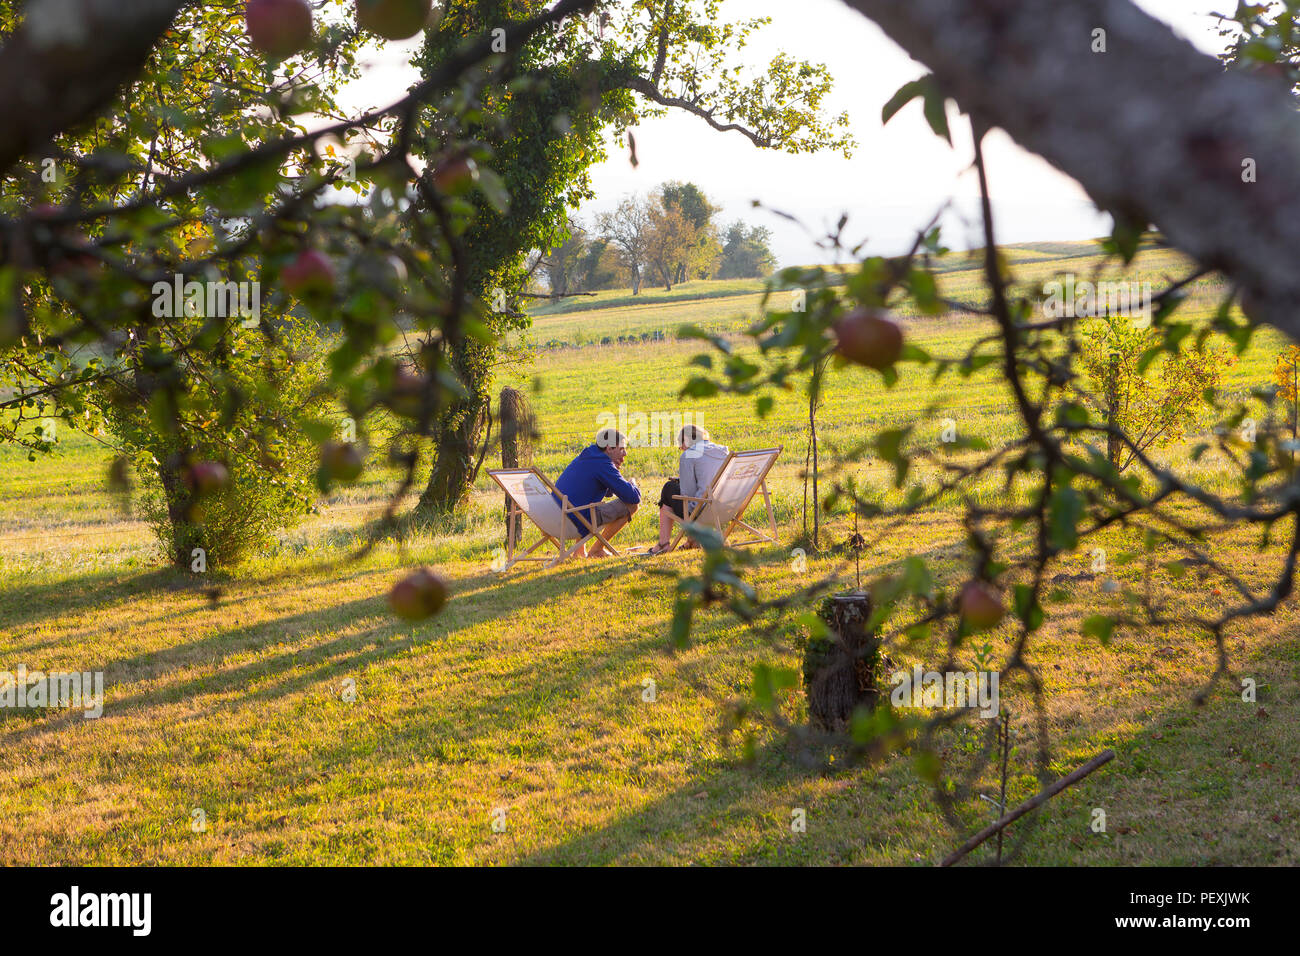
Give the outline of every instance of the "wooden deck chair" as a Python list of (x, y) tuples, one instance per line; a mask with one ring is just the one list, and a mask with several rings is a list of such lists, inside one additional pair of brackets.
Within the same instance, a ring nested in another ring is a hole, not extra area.
[[(502, 574), (519, 561), (548, 561), (547, 567), (552, 567), (569, 558), (592, 537), (598, 538), (613, 555), (619, 553), (592, 525), (587, 516), (590, 505), (579, 508), (570, 505), (567, 498), (547, 478), (534, 468), (489, 470), (488, 474), (505, 492), (510, 502), (508, 521), (506, 564), (501, 570)], [(517, 554), (521, 544), (516, 539), (517, 515), (526, 516), (541, 532), (541, 538)], [(548, 554), (532, 556), (534, 551), (548, 543), (555, 547), (557, 553), (553, 558)], [(585, 531), (575, 531), (569, 516), (573, 517)], [(561, 503), (557, 503), (553, 495), (559, 496)]]
[[(779, 446), (775, 448), (730, 454), (702, 496), (675, 495), (683, 501), (684, 520), (672, 515), (672, 523), (680, 525), (690, 522), (715, 526), (725, 542), (738, 525), (756, 536), (748, 540), (731, 542), (733, 547), (761, 543), (775, 543), (777, 531), (766, 479), (768, 473), (784, 448)], [(761, 489), (769, 520), (770, 536), (742, 520), (753, 498)], [(674, 550), (686, 532), (682, 528), (666, 550)]]

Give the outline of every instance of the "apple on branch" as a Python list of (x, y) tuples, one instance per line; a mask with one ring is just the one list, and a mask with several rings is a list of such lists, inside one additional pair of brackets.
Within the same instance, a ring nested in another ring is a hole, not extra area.
[(280, 279), (286, 291), (297, 298), (307, 300), (314, 300), (326, 298), (333, 292), (335, 283), (334, 267), (329, 257), (318, 251), (309, 249), (299, 253), (292, 262), (281, 270)]
[(394, 413), (409, 418), (419, 418), (424, 408), (429, 387), (429, 380), (424, 376), (410, 371), (404, 367), (398, 367), (392, 385), (383, 400)]
[(958, 603), (962, 622), (972, 631), (984, 631), (996, 626), (1002, 619), (1006, 611), (1001, 594), (988, 582), (978, 579), (972, 579), (964, 584), (960, 593)]
[(421, 567), (398, 582), (391, 590), (388, 597), (391, 608), (399, 616), (408, 620), (421, 620), (437, 614), (446, 603), (448, 591), (444, 582), (433, 571), (426, 567)]
[(50, 221), (65, 211), (59, 207), (43, 203), (32, 208), (31, 213), (32, 218), (46, 225), (56, 242), (49, 259), (49, 271), (54, 276), (78, 279), (96, 279), (102, 277), (104, 263), (91, 252), (94, 244), (78, 227), (70, 225), (56, 225)]
[(903, 335), (898, 325), (883, 315), (879, 310), (858, 308), (840, 317), (832, 326), (837, 341), (836, 350), (849, 361), (875, 369), (880, 370), (893, 366), (902, 355)]
[(195, 495), (201, 497), (216, 492), (225, 486), (229, 480), (229, 473), (225, 465), (220, 462), (212, 461), (200, 461), (192, 464), (185, 471), (184, 475), (186, 482)]
[(327, 442), (321, 448), (321, 476), (325, 485), (332, 482), (353, 483), (360, 477), (364, 466), (364, 459), (359, 447), (354, 442)]
[(467, 191), (479, 178), (478, 168), (474, 160), (465, 154), (458, 153), (442, 160), (435, 167), (433, 175), (434, 184), (441, 193), (448, 195), (456, 195)]
[(357, 25), (362, 29), (388, 40), (399, 40), (414, 36), (429, 22), (432, 10), (432, 0), (356, 0)]
[(248, 0), (245, 10), (246, 28), (254, 47), (274, 59), (282, 60), (305, 49), (311, 41), (313, 29), (313, 13), (309, 0)]

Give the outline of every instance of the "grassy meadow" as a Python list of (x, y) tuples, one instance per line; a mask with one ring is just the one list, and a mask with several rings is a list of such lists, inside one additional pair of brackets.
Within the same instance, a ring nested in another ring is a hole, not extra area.
[[(800, 628), (790, 616), (769, 640), (720, 610), (700, 613), (690, 648), (672, 651), (667, 636), (676, 573), (691, 573), (699, 553), (569, 563), (553, 570), (491, 571), (502, 536), (501, 503), (483, 469), (469, 510), (444, 526), (384, 542), (362, 561), (345, 560), (392, 491), (394, 476), (380, 469), (326, 499), (269, 554), (201, 576), (166, 570), (147, 526), (104, 487), (112, 451), (94, 436), (62, 433), (57, 451), (32, 463), (15, 448), (0, 448), (0, 670), (104, 671), (106, 702), (100, 720), (65, 711), (0, 711), (0, 863), (9, 864), (932, 864), (997, 813), (984, 799), (962, 803), (960, 830), (944, 820), (908, 754), (830, 772), (808, 771), (780, 733), (757, 729), (749, 760), (741, 736), (723, 731), (730, 703), (745, 695), (760, 661), (798, 667)], [(1138, 564), (1094, 576), (1082, 554), (1059, 570), (1062, 592), (1030, 654), (1046, 686), (1054, 772), (1064, 774), (1108, 746), (1118, 757), (1011, 834), (1017, 862), (1040, 865), (1300, 863), (1300, 624), (1294, 603), (1227, 633), (1234, 668), (1258, 683), (1259, 701), (1243, 703), (1237, 684), (1217, 684), (1203, 707), (1192, 702), (1215, 668), (1209, 637), (1173, 626), (1118, 632), (1107, 648), (1078, 633), (1082, 618), (1121, 603), (1102, 578), (1137, 584)], [(854, 570), (834, 548), (852, 531), (849, 518), (831, 516), (804, 569), (791, 556), (801, 534), (807, 401), (799, 391), (781, 394), (770, 417), (756, 419), (752, 399), (681, 400), (677, 395), (702, 344), (672, 338), (684, 322), (734, 334), (759, 313), (761, 282), (735, 281), (611, 293), (541, 306), (520, 345), (560, 343), (500, 369), (500, 382), (527, 390), (540, 428), (534, 463), (553, 478), (610, 415), (690, 414), (733, 450), (784, 446), (770, 480), (781, 545), (756, 550), (750, 577), (765, 596), (780, 596), (834, 571), (851, 587)], [(993, 371), (931, 383), (929, 370), (908, 367), (894, 389), (858, 368), (832, 371), (817, 424), (828, 460), (878, 428), (910, 425), (935, 443), (949, 418), (960, 432), (999, 442), (1014, 433), (1009, 397)], [(867, 523), (863, 579), (914, 553), (958, 581), (968, 563), (958, 501), (946, 500), (901, 526)], [(391, 616), (384, 595), (403, 570), (422, 562), (448, 578), (454, 597), (440, 616), (415, 626)], [(650, 498), (615, 545), (652, 543), (659, 483), (677, 467), (672, 447), (632, 448), (624, 468)], [(1086, 276), (1096, 264), (1093, 243), (1043, 243), (1009, 249), (1018, 279), (1033, 284), (1058, 271)], [(988, 327), (956, 314), (903, 318), (909, 338), (937, 355), (956, 355)], [(1029, 749), (1033, 704), (1019, 684), (1003, 684), (1001, 698), (1022, 733), (1009, 784), (1012, 803), (1038, 791)], [(1258, 587), (1281, 565), (1281, 554), (1234, 530), (1216, 542), (1214, 555)], [(1281, 339), (1264, 331), (1224, 374), (1224, 388), (1238, 395), (1269, 381)], [(1194, 573), (1152, 582), (1160, 598), (1184, 608), (1220, 608), (1228, 597)], [(1157, 452), (1158, 459), (1213, 486), (1228, 487), (1221, 459), (1187, 460), (1193, 437)], [(939, 281), (942, 294), (968, 300), (980, 289), (978, 262), (955, 253)], [(1128, 276), (1161, 283), (1185, 266), (1173, 253), (1146, 250)], [(940, 739), (944, 756), (959, 770), (979, 747), (973, 720)], [(1209, 316), (1223, 290), (1210, 278), (1193, 285), (1185, 314)], [(862, 487), (887, 495), (891, 471), (870, 458), (850, 470)], [(1118, 528), (1101, 546), (1131, 549), (1136, 533)], [(801, 691), (785, 700), (787, 717), (804, 717)], [(900, 666), (941, 661), (898, 649)], [(982, 793), (997, 795), (991, 769), (978, 779)], [(807, 832), (791, 831), (792, 812), (806, 811)], [(1096, 808), (1106, 811), (1106, 832), (1090, 829)], [(1007, 626), (990, 638), (995, 650), (1006, 648)]]

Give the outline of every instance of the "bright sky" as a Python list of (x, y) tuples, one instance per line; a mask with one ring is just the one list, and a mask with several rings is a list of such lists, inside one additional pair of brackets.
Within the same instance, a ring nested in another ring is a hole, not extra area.
[[(634, 130), (639, 165), (633, 168), (622, 143), (611, 148), (610, 159), (592, 171), (597, 198), (578, 212), (585, 221), (616, 204), (626, 192), (646, 193), (665, 180), (694, 181), (722, 210), (723, 224), (737, 217), (773, 229), (773, 248), (781, 265), (828, 261), (813, 243), (846, 212), (849, 216), (847, 235), (854, 242), (866, 239), (869, 251), (889, 254), (908, 247), (914, 234), (952, 196), (958, 211), (944, 220), (945, 242), (955, 248), (982, 244), (974, 214), (977, 195), (968, 127), (950, 111), (954, 148), (935, 137), (922, 117), (919, 101), (908, 105), (885, 126), (880, 123), (880, 107), (902, 84), (927, 72), (865, 18), (839, 0), (733, 0), (722, 7), (732, 19), (765, 15), (773, 21), (746, 46), (746, 60), (763, 65), (777, 50), (827, 64), (836, 83), (827, 112), (847, 112), (858, 144), (851, 160), (837, 154), (791, 155), (756, 148), (740, 134), (715, 132), (699, 118), (678, 114), (647, 122)], [(1109, 218), (1097, 215), (1076, 183), (998, 133), (990, 135), (985, 151), (1000, 242), (1091, 238), (1109, 232)], [(1222, 43), (1210, 11), (1234, 6), (1227, 0), (1137, 0), (1140, 6), (1206, 52), (1217, 52)], [(346, 99), (358, 105), (378, 105), (394, 100), (411, 79), (403, 64), (414, 44), (394, 44), (376, 57), (372, 71)], [(812, 234), (768, 211), (751, 207), (754, 200), (797, 216)]]

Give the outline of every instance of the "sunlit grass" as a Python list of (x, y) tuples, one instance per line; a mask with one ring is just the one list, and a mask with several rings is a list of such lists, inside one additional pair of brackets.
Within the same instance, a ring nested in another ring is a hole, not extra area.
[[(345, 560), (393, 488), (384, 471), (330, 497), (272, 553), (204, 577), (163, 570), (148, 529), (103, 488), (110, 450), (84, 436), (63, 434), (58, 451), (31, 464), (14, 448), (0, 448), (0, 669), (103, 670), (108, 690), (103, 719), (56, 712), (9, 712), (0, 717), (0, 863), (933, 863), (963, 837), (946, 826), (906, 753), (872, 767), (810, 774), (772, 731), (758, 730), (753, 764), (744, 763), (740, 739), (718, 733), (730, 702), (744, 695), (759, 660), (798, 667), (798, 625), (780, 620), (772, 644), (721, 611), (703, 611), (690, 649), (669, 651), (666, 638), (675, 573), (690, 573), (698, 559), (689, 551), (658, 560), (627, 558), (497, 576), (489, 568), (502, 531), (499, 496), (480, 474), (471, 508), (446, 526), (383, 542), (362, 562)], [(1037, 864), (1300, 863), (1300, 789), (1296, 788), (1300, 647), (1294, 606), (1229, 631), (1235, 674), (1198, 709), (1191, 701), (1215, 667), (1208, 637), (1177, 626), (1118, 633), (1108, 648), (1078, 634), (1082, 618), (1119, 605), (1103, 580), (1139, 585), (1140, 562), (1093, 574), (1087, 553), (1054, 568), (1059, 595), (1030, 655), (1046, 687), (1054, 773), (1064, 773), (1106, 746), (1118, 751), (1115, 762), (1053, 801), (1018, 859)], [(750, 577), (764, 595), (780, 596), (833, 571), (852, 583), (854, 566), (828, 550), (796, 572), (790, 550), (801, 529), (806, 398), (783, 393), (768, 419), (755, 419), (751, 398), (686, 402), (677, 395), (700, 344), (671, 338), (683, 321), (736, 331), (752, 320), (760, 294), (737, 282), (716, 298), (626, 305), (551, 313), (536, 322), (534, 339), (666, 332), (665, 341), (539, 351), (531, 367), (503, 369), (500, 381), (528, 389), (541, 427), (535, 463), (552, 477), (593, 436), (603, 412), (694, 413), (732, 448), (786, 447), (771, 481), (782, 546), (757, 550)], [(891, 390), (873, 372), (834, 371), (818, 419), (825, 457), (884, 427), (914, 426), (917, 441), (938, 441), (943, 419), (996, 445), (1016, 433), (1007, 393), (992, 371), (932, 384), (925, 370), (908, 370)], [(866, 522), (865, 578), (912, 554), (926, 555), (947, 585), (969, 566), (956, 500), (947, 500), (896, 529)], [(438, 619), (410, 626), (389, 614), (383, 594), (405, 567), (428, 562), (451, 581), (455, 597)], [(1281, 558), (1239, 530), (1215, 542), (1214, 554), (1255, 586), (1265, 586)], [(906, 318), (909, 337), (936, 354), (956, 355), (985, 328), (972, 318)], [(1091, 269), (1084, 244), (1038, 244), (1022, 251), (1016, 277), (1035, 282), (1055, 271)], [(1002, 695), (1023, 736), (1012, 766), (1012, 800), (1037, 790), (1030, 759), (1031, 699), (1011, 683)], [(1209, 613), (1229, 600), (1213, 580), (1155, 574), (1159, 599)], [(1264, 333), (1226, 374), (1227, 388), (1243, 392), (1269, 380), (1279, 338)], [(634, 448), (626, 465), (652, 499), (676, 462), (671, 447)], [(1229, 487), (1221, 459), (1190, 463), (1185, 442), (1158, 452), (1160, 461), (1214, 487)], [(868, 458), (851, 471), (882, 500), (895, 493), (887, 467)], [(975, 748), (976, 722), (941, 739), (947, 758), (961, 768)], [(974, 296), (981, 280), (969, 263), (940, 277), (944, 294)], [(1153, 279), (1179, 274), (1178, 258), (1155, 251), (1137, 262)], [(1195, 290), (1186, 314), (1204, 320), (1222, 294), (1208, 281)], [(650, 543), (655, 516), (645, 507), (616, 543)], [(1117, 528), (1095, 544), (1112, 554), (1137, 548), (1138, 531)], [(899, 665), (940, 663), (923, 647), (892, 650)], [(961, 807), (968, 828), (991, 819), (989, 804), (977, 800)], [(850, 519), (830, 516), (822, 544), (843, 543)], [(1258, 682), (1258, 702), (1241, 700), (1240, 677)], [(791, 832), (793, 809), (807, 810), (807, 833)], [(1107, 832), (1089, 829), (1095, 808), (1106, 810)], [(797, 694), (785, 703), (789, 717), (803, 716)]]

